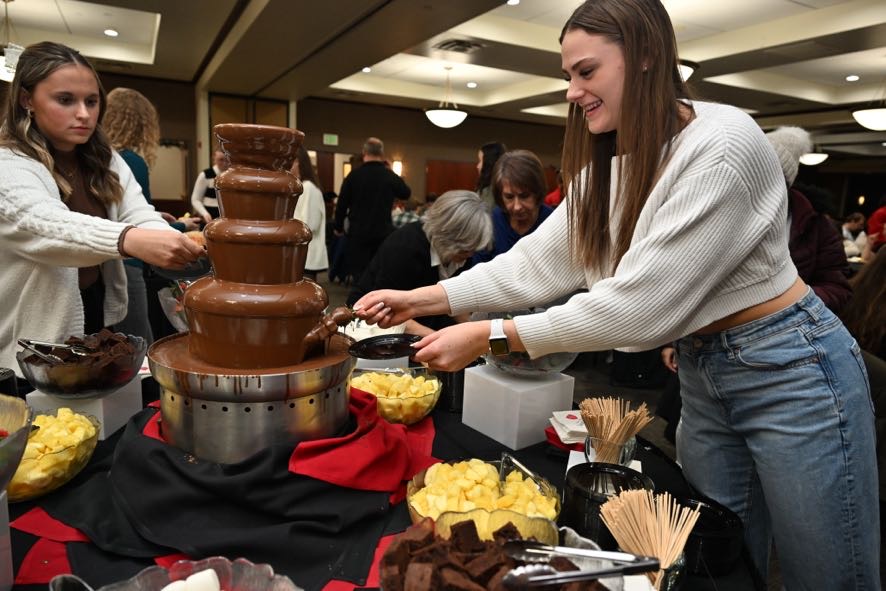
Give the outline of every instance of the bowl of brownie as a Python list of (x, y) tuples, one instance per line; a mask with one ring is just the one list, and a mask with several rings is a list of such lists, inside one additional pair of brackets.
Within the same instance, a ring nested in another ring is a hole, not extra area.
[(41, 392), (65, 399), (83, 399), (104, 397), (128, 384), (138, 373), (144, 359), (147, 348), (146, 340), (138, 336), (116, 333), (104, 328), (97, 334), (71, 336), (62, 343), (49, 343), (21, 338), (18, 344), (26, 348), (15, 355), (25, 377), (32, 386)]

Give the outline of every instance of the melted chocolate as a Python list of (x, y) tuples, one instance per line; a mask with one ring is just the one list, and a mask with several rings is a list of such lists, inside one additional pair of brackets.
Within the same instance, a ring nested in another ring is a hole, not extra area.
[(294, 366), (302, 362), (308, 349), (322, 353), (322, 341), (328, 341), (331, 333), (329, 317), (320, 319), (329, 301), (325, 293), (316, 283), (302, 279), (310, 231), (302, 222), (291, 218), (302, 184), (289, 172), (303, 133), (288, 128), (224, 123), (213, 128), (231, 166), (215, 181), (224, 216), (206, 228), (209, 258), (213, 261), (215, 276), (201, 278), (187, 288), (183, 301), (191, 333), (188, 342), (189, 356), (213, 366), (253, 371), (273, 367)]

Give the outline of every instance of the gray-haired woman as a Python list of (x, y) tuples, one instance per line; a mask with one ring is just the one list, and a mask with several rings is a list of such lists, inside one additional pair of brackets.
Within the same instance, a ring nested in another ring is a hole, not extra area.
[[(368, 292), (379, 289), (392, 289), (407, 290), (436, 284), (439, 280), (454, 276), (476, 251), (489, 247), (492, 240), (492, 224), (486, 204), (473, 191), (453, 190), (441, 195), (420, 221), (406, 224), (388, 236), (348, 296), (347, 303), (351, 305)], [(445, 315), (419, 317), (407, 323), (407, 332), (423, 335), (455, 323), (455, 319)]]

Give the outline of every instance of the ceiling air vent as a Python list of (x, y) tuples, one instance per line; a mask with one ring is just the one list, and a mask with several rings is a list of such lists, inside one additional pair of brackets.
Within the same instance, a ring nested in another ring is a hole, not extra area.
[(479, 43), (471, 41), (459, 39), (448, 39), (443, 41), (442, 41), (433, 46), (433, 49), (447, 51), (462, 53), (471, 53), (480, 49), (484, 46)]

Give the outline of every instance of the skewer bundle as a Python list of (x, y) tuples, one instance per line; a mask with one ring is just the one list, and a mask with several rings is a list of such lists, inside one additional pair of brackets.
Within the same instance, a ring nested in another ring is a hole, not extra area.
[(624, 490), (603, 504), (600, 509), (602, 520), (618, 543), (622, 550), (630, 553), (659, 558), (660, 570), (654, 573), (646, 573), (655, 588), (659, 590), (663, 580), (664, 571), (678, 559), (684, 548), (689, 535), (699, 516), (699, 507), (694, 510), (681, 506), (667, 493), (654, 496), (652, 492), (647, 490)]
[(618, 463), (620, 452), (624, 444), (635, 435), (653, 419), (644, 402), (635, 410), (631, 411), (629, 402), (624, 400), (611, 397), (603, 398), (588, 398), (582, 401), (579, 406), (581, 415), (589, 434), (593, 446), (596, 452), (596, 461), (608, 463)]

